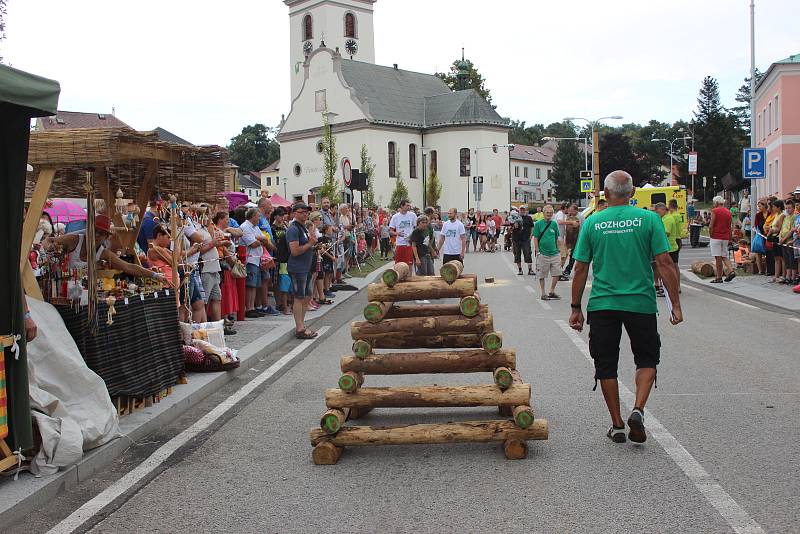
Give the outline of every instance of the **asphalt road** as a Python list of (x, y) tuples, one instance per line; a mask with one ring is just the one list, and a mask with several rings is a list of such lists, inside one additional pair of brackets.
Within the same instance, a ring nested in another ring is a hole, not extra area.
[[(501, 254), (468, 254), (466, 271), (496, 278), (495, 284), (481, 284), (481, 298), (488, 303), (507, 346), (517, 349), (519, 371), (532, 386), (535, 415), (549, 419), (550, 440), (532, 442), (528, 460), (506, 461), (498, 444), (349, 448), (336, 466), (313, 466), (307, 431), (319, 423), (325, 388), (336, 386), (340, 356), (350, 351), (349, 325), (366, 301), (365, 294), (324, 319), (330, 333), (283, 375), (256, 390), (222, 422), (179, 451), (150, 478), (95, 515), (86, 524), (97, 533), (196, 532), (748, 532), (800, 532), (800, 447), (800, 414), (794, 408), (800, 397), (796, 318), (732, 303), (705, 291), (685, 287), (682, 294), (686, 323), (673, 328), (663, 314), (659, 319), (663, 349), (657, 389), (651, 397), (647, 422), (658, 419), (645, 446), (614, 444), (604, 436), (609, 423), (600, 392), (593, 392), (592, 368), (583, 351), (588, 335), (573, 336), (563, 327), (569, 311), (569, 282), (558, 285), (563, 301), (542, 304), (527, 286), (538, 287), (532, 278), (515, 275)], [(217, 395), (147, 443), (139, 444), (96, 482), (66, 493), (38, 516), (12, 530), (16, 532), (40, 532), (53, 525), (230, 394), (239, 384)], [(376, 409), (359, 423), (375, 425), (496, 418), (496, 409)], [(488, 383), (488, 375), (368, 377), (368, 385), (461, 384)], [(632, 390), (633, 359), (623, 336), (621, 382)]]

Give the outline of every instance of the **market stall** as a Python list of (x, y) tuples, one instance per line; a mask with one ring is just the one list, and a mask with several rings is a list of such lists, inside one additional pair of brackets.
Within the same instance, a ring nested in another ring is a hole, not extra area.
[(33, 444), (28, 388), (25, 324), (23, 312), (23, 299), (20, 268), (20, 251), (25, 258), (31, 242), (23, 240), (20, 223), (23, 219), (26, 163), (28, 154), (31, 118), (55, 114), (60, 90), (59, 83), (0, 64), (0, 182), (4, 191), (0, 198), (0, 309), (0, 338), (2, 342), (2, 356), (0, 360), (0, 471), (16, 464), (20, 456), (12, 456), (12, 450), (18, 452), (30, 448)]

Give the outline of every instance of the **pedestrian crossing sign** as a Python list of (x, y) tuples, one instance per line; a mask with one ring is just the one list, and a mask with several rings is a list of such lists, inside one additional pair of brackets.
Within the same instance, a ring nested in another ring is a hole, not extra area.
[(593, 191), (593, 180), (589, 179), (588, 180), (584, 179), (583, 178), (580, 182), (580, 192), (583, 193), (588, 193)]

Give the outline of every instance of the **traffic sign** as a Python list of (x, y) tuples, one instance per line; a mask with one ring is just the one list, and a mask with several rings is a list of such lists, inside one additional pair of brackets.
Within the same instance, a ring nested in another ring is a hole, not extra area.
[(473, 178), (473, 183), (476, 184), (482, 184), (483, 182), (483, 176), (476, 176), (474, 177)]
[(585, 171), (580, 171), (580, 178), (583, 180), (588, 179), (592, 179), (592, 171), (588, 170), (583, 170)]
[(698, 157), (697, 152), (692, 151), (688, 153), (688, 174), (696, 174), (698, 165)]
[(742, 175), (744, 179), (751, 180), (762, 179), (766, 178), (766, 148), (745, 148), (743, 151), (743, 171)]
[(582, 179), (580, 182), (580, 192), (583, 193), (588, 193), (593, 191), (593, 180), (589, 179)]
[(350, 188), (352, 183), (352, 174), (351, 163), (349, 158), (344, 158), (342, 161), (343, 180), (345, 187)]

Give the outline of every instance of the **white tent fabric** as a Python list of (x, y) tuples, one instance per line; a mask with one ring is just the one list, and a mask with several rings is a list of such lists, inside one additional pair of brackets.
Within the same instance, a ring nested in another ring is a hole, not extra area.
[(52, 305), (35, 299), (27, 298), (32, 318), (38, 326), (38, 336), (27, 346), (28, 354), (29, 390), (32, 415), (37, 424), (42, 440), (42, 446), (31, 465), (31, 471), (35, 474), (54, 474), (59, 468), (75, 464), (82, 456), (82, 452), (102, 445), (119, 436), (118, 416), (102, 379), (87, 367), (74, 341), (67, 330), (61, 317)]

